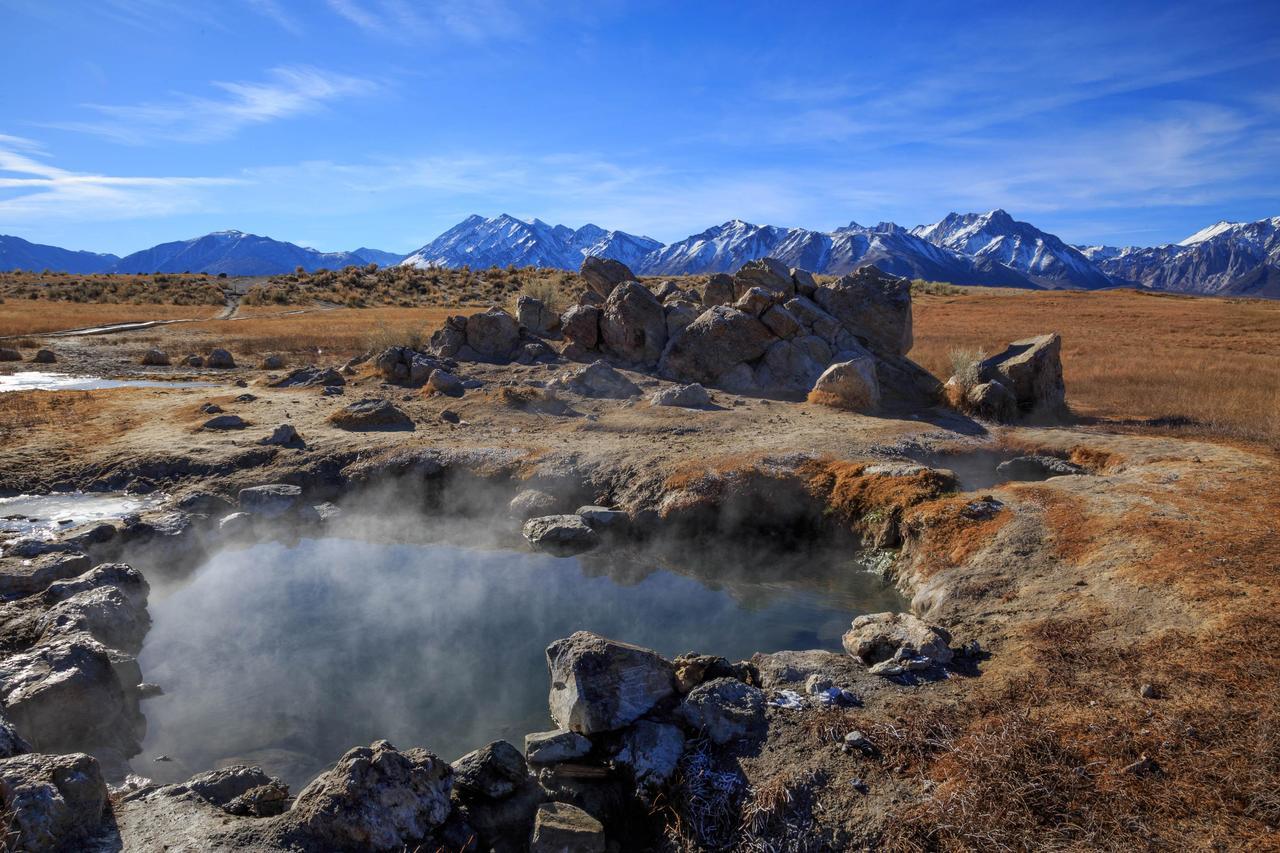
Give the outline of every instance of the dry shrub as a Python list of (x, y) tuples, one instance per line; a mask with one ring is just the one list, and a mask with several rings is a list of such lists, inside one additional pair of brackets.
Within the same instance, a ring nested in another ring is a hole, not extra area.
[(981, 383), (980, 366), (987, 357), (986, 351), (981, 348), (957, 348), (949, 351), (947, 355), (951, 371), (951, 376), (957, 377), (963, 388), (968, 389), (974, 388)]

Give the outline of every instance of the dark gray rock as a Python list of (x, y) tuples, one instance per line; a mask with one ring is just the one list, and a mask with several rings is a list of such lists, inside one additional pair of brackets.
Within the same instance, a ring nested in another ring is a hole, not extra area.
[(220, 431), (233, 430), (240, 430), (246, 428), (249, 424), (243, 418), (238, 415), (232, 414), (221, 414), (209, 419), (202, 424), (203, 429)]
[[(864, 341), (873, 352), (893, 356), (903, 356), (910, 351), (913, 340), (910, 283), (907, 279), (886, 275), (872, 265), (862, 267), (831, 284), (818, 287), (813, 300), (841, 323), (844, 328)], [(837, 339), (836, 346), (844, 346)]]
[(734, 282), (732, 277), (724, 273), (716, 273), (711, 275), (709, 280), (702, 293), (702, 307), (709, 308), (718, 305), (730, 305), (735, 301), (734, 292)]
[[(480, 359), (502, 363), (510, 361), (520, 339), (518, 321), (501, 308), (494, 307), (484, 312), (469, 315), (466, 320), (466, 344), (479, 355)], [(461, 361), (462, 352), (458, 354)]]
[(663, 306), (649, 290), (637, 282), (627, 281), (616, 286), (606, 299), (600, 321), (601, 348), (608, 354), (623, 361), (654, 366), (662, 354), (667, 338), (666, 316)]
[(763, 736), (766, 726), (764, 692), (733, 678), (720, 678), (702, 684), (690, 691), (679, 709), (679, 716), (690, 729), (703, 734), (717, 744), (724, 744), (743, 739), (753, 739)]
[(602, 313), (601, 308), (591, 305), (575, 305), (566, 310), (561, 316), (561, 330), (565, 339), (585, 350), (593, 350), (598, 347), (600, 339), (600, 320)]
[(1037, 481), (1059, 476), (1083, 475), (1088, 473), (1087, 469), (1056, 457), (1041, 455), (1028, 455), (1011, 459), (999, 464), (996, 469), (997, 473), (1010, 480), (1025, 481)]
[(32, 363), (49, 364), (56, 363), (58, 360), (54, 352), (48, 349), (39, 349), (32, 359)]
[(525, 758), (531, 764), (552, 764), (579, 759), (588, 755), (592, 748), (591, 741), (579, 733), (558, 729), (551, 731), (527, 734), (525, 740)]
[(450, 372), (442, 369), (435, 369), (430, 374), (425, 387), (435, 393), (446, 396), (455, 397), (463, 397), (464, 391), (462, 382), (457, 376)]
[(140, 363), (145, 366), (169, 366), (171, 362), (169, 357), (164, 351), (157, 349), (149, 349), (141, 358)]
[(554, 334), (559, 330), (561, 323), (560, 317), (547, 305), (542, 300), (526, 295), (520, 295), (517, 299), (517, 318), (520, 324), (533, 333), (539, 335), (549, 335)]
[(616, 764), (630, 771), (639, 790), (650, 796), (664, 788), (674, 775), (684, 749), (685, 737), (680, 728), (674, 725), (647, 720), (640, 720), (625, 733), (622, 747), (613, 760)]
[(510, 795), (528, 776), (528, 769), (523, 755), (510, 742), (499, 740), (490, 743), (464, 756), (453, 763), (455, 789), (464, 795), (485, 797), (491, 799), (500, 799)]
[(568, 803), (554, 802), (540, 805), (536, 814), (533, 831), (529, 841), (529, 853), (604, 853), (606, 841), (603, 825), (586, 812)]
[(603, 298), (607, 298), (620, 283), (635, 280), (635, 276), (625, 264), (618, 260), (589, 256), (583, 260), (579, 273), (590, 291)]
[(592, 505), (578, 507), (576, 512), (588, 525), (597, 530), (617, 531), (629, 525), (630, 517), (625, 511)]
[(410, 430), (414, 429), (414, 423), (408, 414), (387, 400), (379, 398), (366, 398), (350, 404), (332, 414), (329, 419), (336, 427), (351, 431), (387, 431)]
[(291, 424), (281, 424), (274, 429), (271, 435), (260, 440), (259, 444), (270, 446), (284, 446), (288, 447), (301, 445), (303, 442), (295, 427)]
[(338, 387), (346, 385), (346, 380), (340, 371), (332, 367), (305, 366), (294, 370), (278, 381), (271, 383), (271, 387), (313, 387), (317, 386), (332, 387)]
[(740, 299), (754, 286), (772, 293), (775, 301), (783, 302), (795, 296), (795, 286), (789, 270), (785, 265), (770, 256), (747, 262), (733, 276), (735, 298)]
[(214, 348), (205, 360), (205, 366), (210, 368), (223, 369), (229, 369), (237, 366), (231, 354), (225, 349), (219, 348)]
[(1022, 413), (1054, 418), (1063, 417), (1067, 412), (1061, 361), (1061, 337), (1055, 333), (1012, 342), (1006, 350), (982, 362), (977, 369), (983, 382), (998, 381), (1012, 393)]
[(269, 484), (242, 489), (238, 494), (238, 503), (241, 510), (263, 518), (274, 518), (292, 511), (301, 504), (302, 487), (290, 484)]

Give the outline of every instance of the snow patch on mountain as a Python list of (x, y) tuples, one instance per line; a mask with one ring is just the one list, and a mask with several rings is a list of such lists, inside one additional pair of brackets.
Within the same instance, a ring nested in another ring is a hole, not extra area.
[(576, 230), (560, 224), (553, 226), (537, 219), (523, 220), (506, 214), (487, 219), (478, 215), (472, 215), (405, 258), (401, 264), (421, 268), (441, 267), (454, 268), (466, 265), (480, 268), (509, 265), (577, 269), (585, 256), (591, 255), (616, 259), (628, 264), (635, 263), (663, 245), (654, 239), (605, 229), (589, 224)]

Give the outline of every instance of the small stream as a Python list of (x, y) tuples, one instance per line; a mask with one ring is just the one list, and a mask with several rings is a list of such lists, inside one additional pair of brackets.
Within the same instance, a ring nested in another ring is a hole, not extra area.
[(53, 391), (85, 391), (118, 388), (183, 388), (210, 387), (216, 384), (211, 382), (171, 380), (129, 379), (112, 379), (90, 376), (79, 376), (62, 373), (37, 371), (24, 371), (0, 376), (0, 393), (7, 392), (42, 390)]
[(0, 499), (0, 539), (23, 538), (53, 539), (61, 532), (80, 524), (118, 518), (156, 506), (166, 498), (163, 494), (131, 495), (116, 493), (67, 492), (47, 495), (20, 495)]
[(298, 788), (352, 746), (385, 737), (401, 747), (422, 745), (451, 760), (498, 737), (522, 747), (525, 733), (553, 728), (546, 709), (549, 684), (544, 651), (549, 642), (583, 629), (655, 649), (667, 656), (698, 650), (737, 659), (784, 649), (840, 649), (840, 637), (858, 613), (907, 608), (899, 592), (847, 552), (817, 551), (794, 553), (677, 552), (675, 557), (607, 550), (566, 560), (522, 551), (325, 538), (220, 551), (181, 586), (152, 593), (153, 625), (139, 660), (147, 681), (159, 683), (166, 695), (144, 701), (148, 732), (143, 754), (133, 760), (138, 772), (168, 782), (227, 763), (255, 763)]

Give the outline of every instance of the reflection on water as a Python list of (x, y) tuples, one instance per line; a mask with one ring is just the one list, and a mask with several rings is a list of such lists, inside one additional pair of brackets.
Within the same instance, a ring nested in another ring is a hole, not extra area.
[(100, 377), (75, 376), (63, 373), (35, 371), (24, 371), (6, 375), (0, 375), (0, 392), (28, 391), (37, 390), (72, 391), (99, 390), (117, 388), (139, 388), (152, 387), (159, 388), (210, 387), (217, 383), (190, 381), (173, 381), (138, 379), (108, 379)]
[[(496, 737), (523, 744), (523, 734), (552, 727), (546, 709), (548, 686), (544, 648), (555, 639), (584, 628), (673, 655), (693, 649), (739, 659), (758, 651), (839, 646), (839, 637), (857, 613), (904, 608), (898, 593), (846, 554), (755, 555), (748, 567), (730, 555), (688, 554), (677, 567), (716, 584), (657, 566), (670, 564), (656, 557), (560, 559), (531, 553), (431, 545), (390, 544), (336, 538), (303, 540), (295, 545), (265, 544), (219, 553), (186, 584), (152, 602), (153, 625), (140, 659), (147, 680), (161, 684), (166, 695), (144, 702), (149, 737), (135, 768), (164, 781), (235, 761), (250, 760), (298, 787), (351, 746), (386, 737), (399, 746), (424, 746), (451, 760)], [(151, 763), (161, 753), (173, 760)]]
[(108, 493), (69, 492), (49, 495), (21, 495), (0, 499), (0, 538), (34, 537), (44, 539), (53, 538), (58, 532), (82, 523), (118, 518), (141, 511), (162, 501), (165, 496), (158, 494), (143, 496)]

